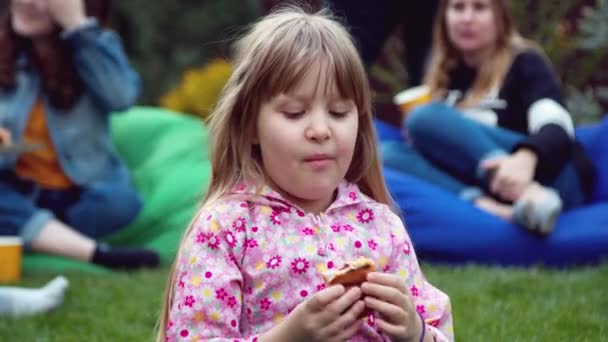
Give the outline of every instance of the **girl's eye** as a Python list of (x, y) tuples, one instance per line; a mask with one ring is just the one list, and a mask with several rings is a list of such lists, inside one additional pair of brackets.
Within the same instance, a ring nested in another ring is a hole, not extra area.
[(337, 118), (341, 118), (346, 117), (349, 112), (350, 111), (330, 111), (330, 114), (335, 117)]
[(285, 111), (282, 113), (288, 118), (292, 119), (296, 119), (300, 117), (304, 114), (304, 111), (295, 112), (291, 112)]

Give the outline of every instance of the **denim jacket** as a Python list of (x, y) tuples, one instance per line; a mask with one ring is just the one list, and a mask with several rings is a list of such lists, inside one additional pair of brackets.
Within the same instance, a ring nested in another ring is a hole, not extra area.
[[(129, 174), (113, 146), (109, 130), (109, 118), (111, 112), (125, 110), (134, 104), (140, 90), (140, 80), (138, 75), (130, 66), (118, 36), (114, 32), (102, 29), (94, 19), (79, 29), (64, 34), (63, 38), (71, 49), (75, 66), (85, 86), (85, 91), (72, 107), (66, 110), (55, 108), (43, 93), (42, 96), (49, 132), (60, 163), (67, 176), (77, 185), (86, 186), (100, 182), (122, 183), (129, 184)], [(17, 84), (15, 88), (8, 90), (0, 88), (0, 127), (10, 130), (14, 143), (22, 140), (29, 115), (40, 92), (40, 77), (34, 68), (28, 67), (25, 56), (17, 62)], [(17, 155), (0, 154), (0, 170), (14, 170), (17, 159)]]

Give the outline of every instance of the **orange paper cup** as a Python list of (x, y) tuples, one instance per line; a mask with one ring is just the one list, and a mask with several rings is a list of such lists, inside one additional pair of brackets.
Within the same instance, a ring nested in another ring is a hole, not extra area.
[(395, 95), (393, 99), (394, 103), (399, 106), (404, 119), (408, 113), (416, 107), (423, 104), (431, 102), (431, 97), (430, 90), (428, 86), (423, 85), (421, 86), (409, 88)]
[(22, 246), (22, 242), (21, 238), (13, 236), (0, 236), (0, 283), (5, 282), (14, 282), (20, 280), (21, 276), (21, 266)]

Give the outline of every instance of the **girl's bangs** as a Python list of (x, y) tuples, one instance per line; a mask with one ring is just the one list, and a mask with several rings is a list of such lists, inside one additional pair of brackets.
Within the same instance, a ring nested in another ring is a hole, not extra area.
[(264, 101), (280, 94), (290, 93), (302, 80), (316, 63), (321, 66), (318, 79), (323, 72), (327, 80), (323, 85), (325, 94), (329, 94), (335, 84), (340, 98), (352, 99), (361, 111), (367, 107), (365, 89), (368, 89), (364, 68), (358, 58), (358, 53), (351, 41), (335, 43), (337, 38), (326, 26), (313, 30), (308, 27), (302, 27), (296, 35), (285, 34), (269, 43), (272, 47), (268, 51), (268, 56), (262, 58), (268, 62), (260, 65), (260, 77), (258, 78), (259, 94)]

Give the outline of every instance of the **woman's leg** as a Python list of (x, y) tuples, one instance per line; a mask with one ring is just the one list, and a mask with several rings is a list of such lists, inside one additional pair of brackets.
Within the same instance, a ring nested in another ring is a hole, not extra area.
[[(104, 244), (97, 244), (95, 240), (83, 234), (57, 218), (54, 211), (65, 212), (61, 207), (71, 203), (72, 196), (66, 196), (68, 200), (58, 195), (53, 197), (53, 208), (41, 208), (37, 203), (40, 190), (35, 184), (20, 179), (11, 172), (0, 172), (0, 235), (20, 235), (26, 248), (34, 251), (62, 256), (86, 262), (91, 262), (111, 268), (125, 268), (156, 267), (159, 262), (158, 254), (153, 251), (136, 248), (112, 248)], [(104, 216), (98, 216), (94, 218), (103, 222)]]
[(585, 196), (580, 181), (579, 176), (573, 162), (569, 161), (564, 167), (557, 177), (549, 186), (556, 190), (563, 202), (564, 209), (570, 209), (578, 207), (585, 203)]
[(510, 153), (511, 149), (522, 139), (524, 135), (499, 128), (481, 124), (465, 117), (456, 109), (441, 103), (434, 103), (429, 105), (419, 107), (410, 113), (405, 123), (408, 136), (415, 148), (434, 163), (463, 179), (485, 185), (487, 184), (486, 175), (479, 167), (480, 161), (493, 157)]
[(400, 141), (389, 141), (381, 144), (383, 162), (384, 166), (403, 172), (436, 185), (457, 195), (465, 197), (471, 187), (453, 177), (435, 166), (421, 155), (416, 149), (406, 142)]
[[(483, 125), (465, 117), (457, 109), (442, 104), (437, 103), (421, 107), (411, 113), (406, 122), (406, 129), (415, 147), (435, 163), (466, 180), (475, 182), (487, 189), (490, 178), (479, 166), (482, 160), (510, 153), (513, 148), (524, 136), (520, 134), (494, 127)], [(582, 192), (572, 165), (567, 165), (552, 184), (545, 184), (555, 187), (557, 192), (535, 182), (531, 183), (517, 200), (512, 208), (501, 204), (487, 197), (479, 199), (476, 203), (479, 207), (504, 218), (511, 211), (511, 218), (531, 230), (546, 234), (552, 231), (557, 217), (563, 208), (567, 208), (582, 204)]]
[(87, 188), (82, 188), (66, 191), (56, 191), (46, 190), (42, 191), (37, 202), (39, 206), (52, 210), (60, 220), (66, 223), (88, 237), (97, 238), (107, 236), (124, 228), (136, 218), (142, 207), (142, 200), (136, 191), (127, 185), (107, 184), (96, 184)]
[[(42, 191), (37, 203), (42, 207), (50, 209), (63, 221), (75, 230), (79, 236), (89, 239), (108, 235), (119, 230), (132, 222), (141, 209), (142, 203), (138, 194), (132, 188), (113, 185), (97, 185), (86, 189), (78, 189), (67, 191), (56, 191), (46, 190)], [(89, 260), (93, 263), (112, 268), (134, 269), (144, 267), (156, 267), (160, 263), (158, 252), (144, 248), (130, 247), (117, 248), (104, 244), (96, 244)], [(55, 225), (54, 230), (59, 228)]]
[[(503, 154), (509, 154), (516, 144), (524, 138), (522, 134), (495, 127), (483, 125), (465, 117), (455, 108), (442, 104), (436, 103), (424, 107), (420, 107), (411, 113), (406, 122), (406, 128), (414, 146), (435, 163), (470, 181), (475, 181), (487, 188), (488, 177), (479, 167), (480, 161)], [(557, 178), (550, 183), (544, 185), (554, 188), (562, 198), (565, 210), (582, 204), (584, 200), (579, 180), (573, 163), (569, 162), (562, 170)]]
[(0, 235), (12, 235), (21, 237), (26, 248), (39, 252), (63, 256), (83, 261), (89, 261), (95, 249), (95, 241), (79, 233), (62, 223), (56, 220), (52, 211), (40, 208), (35, 205), (38, 189), (36, 185), (31, 182), (20, 179), (11, 172), (3, 171), (0, 175)]
[(60, 221), (53, 218), (46, 222), (40, 229), (37, 235), (30, 242), (30, 248), (34, 251), (49, 254), (62, 256), (86, 262), (91, 261), (93, 255), (96, 247), (96, 242), (90, 238), (82, 234)]

